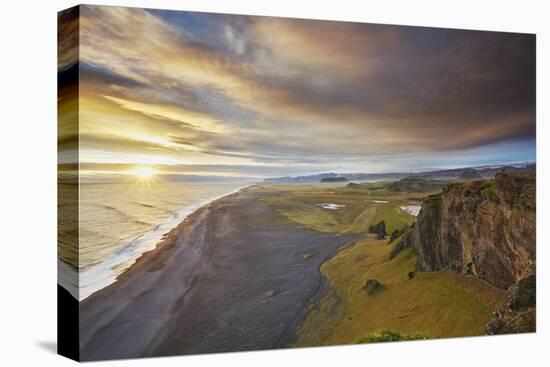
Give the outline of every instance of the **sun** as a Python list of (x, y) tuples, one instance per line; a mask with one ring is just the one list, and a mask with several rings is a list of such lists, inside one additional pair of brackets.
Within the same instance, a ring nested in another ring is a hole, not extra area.
[(143, 180), (147, 180), (154, 176), (156, 172), (153, 168), (149, 167), (139, 167), (130, 171), (130, 173), (136, 176), (140, 179)]

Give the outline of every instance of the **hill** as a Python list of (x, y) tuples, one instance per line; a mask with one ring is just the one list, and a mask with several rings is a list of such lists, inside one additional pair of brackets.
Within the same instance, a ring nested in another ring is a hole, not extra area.
[(407, 177), (400, 180), (391, 183), (387, 185), (387, 189), (392, 192), (406, 193), (409, 192), (427, 192), (439, 190), (443, 188), (447, 183), (433, 180), (429, 180), (415, 177)]
[(325, 177), (327, 178), (323, 178), (319, 181), (322, 183), (333, 183), (344, 182), (348, 182), (348, 179), (344, 177)]
[(482, 177), (480, 173), (476, 170), (472, 169), (467, 169), (459, 175), (458, 179), (461, 180), (471, 180), (482, 179)]
[(501, 289), (508, 289), (508, 304), (497, 311), (494, 318), (486, 327), (489, 334), (535, 331), (535, 286), (536, 216), (535, 175), (499, 173), (492, 181), (472, 181), (449, 184), (440, 194), (430, 196), (424, 199), (417, 222), (402, 238), (391, 253), (390, 258), (394, 258), (405, 249), (412, 248), (418, 257), (416, 266), (418, 270), (427, 272), (448, 271), (473, 275)]
[(492, 165), (440, 170), (434, 170), (419, 172), (398, 172), (376, 173), (336, 173), (332, 172), (302, 176), (297, 176), (273, 177), (264, 179), (263, 183), (319, 183), (323, 178), (336, 177), (344, 177), (349, 181), (393, 181), (412, 176), (419, 178), (435, 180), (453, 180), (460, 179), (460, 176), (466, 171), (470, 171), (474, 170), (479, 174), (480, 178), (489, 179), (494, 178), (497, 173), (505, 172), (509, 173), (528, 172), (535, 172), (536, 168), (536, 164), (532, 162), (498, 165)]
[[(533, 174), (498, 173), (494, 180), (479, 180), (448, 183), (438, 195), (422, 194), (422, 207), (415, 223), (407, 227), (391, 226), (405, 230), (389, 241), (367, 237), (348, 247), (323, 264), (321, 270), (330, 285), (298, 330), (296, 346), (329, 345), (368, 341), (383, 331), (400, 338), (415, 336), (426, 338), (523, 332), (534, 332), (536, 325), (535, 252), (535, 179)], [(386, 189), (391, 184), (359, 184), (350, 184), (336, 192), (352, 196), (348, 202), (357, 205), (365, 200), (355, 200), (363, 194), (369, 198), (365, 201), (377, 210), (397, 200), (419, 195), (396, 193), (390, 195)], [(368, 210), (356, 216), (354, 222), (365, 221), (369, 223), (369, 228), (383, 219), (388, 224), (390, 209), (381, 219), (368, 214)]]

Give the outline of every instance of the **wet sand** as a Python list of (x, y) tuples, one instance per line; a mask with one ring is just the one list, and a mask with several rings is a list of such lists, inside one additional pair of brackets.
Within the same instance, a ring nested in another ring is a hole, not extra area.
[(295, 331), (306, 315), (309, 306), (318, 300), (324, 289), (325, 280), (319, 272), (320, 266), (343, 246), (352, 243), (357, 237), (322, 233), (298, 227), (282, 219), (275, 208), (257, 199), (263, 194), (262, 189), (251, 187), (240, 192), (218, 200), (194, 213), (166, 236), (156, 249), (142, 256), (134, 266), (123, 274), (118, 281), (96, 293), (80, 303), (80, 343), (82, 360), (92, 360), (267, 349), (286, 347), (293, 341)]

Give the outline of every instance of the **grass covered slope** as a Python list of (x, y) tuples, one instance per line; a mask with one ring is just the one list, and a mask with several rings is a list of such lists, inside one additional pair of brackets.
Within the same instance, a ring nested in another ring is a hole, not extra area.
[(436, 191), (442, 189), (446, 184), (445, 182), (425, 179), (413, 177), (407, 177), (400, 180), (391, 183), (387, 185), (387, 189), (393, 192), (425, 192)]
[[(262, 186), (262, 200), (272, 206), (280, 215), (281, 219), (297, 226), (322, 232), (343, 234), (350, 233), (364, 234), (363, 238), (323, 264), (320, 270), (327, 279), (330, 285), (318, 302), (310, 304), (308, 316), (298, 330), (295, 342), (296, 346), (322, 345), (414, 339), (481, 335), (485, 334), (485, 326), (498, 306), (504, 302), (504, 291), (494, 287), (473, 276), (449, 272), (429, 272), (415, 273), (418, 258), (412, 248), (406, 249), (390, 260), (390, 253), (400, 239), (388, 245), (388, 239), (375, 240), (367, 234), (369, 226), (384, 220), (387, 234), (415, 222), (416, 218), (402, 209), (402, 206), (419, 205), (421, 200), (439, 191), (413, 192), (395, 192), (389, 183), (374, 183), (339, 185), (286, 185)], [(373, 291), (367, 285), (368, 280), (377, 285)]]
[[(427, 338), (452, 337), (484, 334), (484, 327), (491, 317), (492, 313), (504, 300), (504, 292), (483, 282), (472, 276), (446, 272), (416, 273), (411, 280), (408, 274), (414, 271), (417, 259), (411, 248), (401, 252), (396, 258), (388, 260), (393, 244), (388, 245), (384, 240), (363, 240), (341, 252), (322, 266), (321, 271), (328, 279), (332, 287), (331, 291), (327, 292), (319, 304), (314, 307), (298, 332), (296, 345), (301, 346), (310, 345), (345, 344), (363, 341), (381, 331), (390, 331), (405, 335), (420, 335)], [(382, 284), (382, 288), (370, 295), (362, 289), (367, 279), (375, 279)]]

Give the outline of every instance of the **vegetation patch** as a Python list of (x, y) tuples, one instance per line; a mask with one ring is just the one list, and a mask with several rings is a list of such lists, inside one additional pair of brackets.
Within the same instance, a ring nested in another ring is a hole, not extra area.
[(306, 253), (302, 255), (302, 260), (306, 261), (312, 258), (313, 256), (314, 255), (310, 253)]
[(494, 188), (493, 187), (492, 183), (488, 182), (484, 185), (484, 186), (482, 190), (484, 198), (488, 200), (493, 200), (495, 196)]
[(388, 184), (386, 187), (389, 191), (396, 192), (425, 192), (436, 191), (442, 189), (446, 184), (446, 182), (419, 178), (413, 177), (407, 177), (402, 179)]
[[(353, 343), (381, 330), (390, 330), (401, 335), (421, 335), (433, 338), (484, 335), (485, 325), (491, 318), (493, 311), (505, 301), (504, 291), (489, 285), (473, 276), (448, 272), (415, 272), (417, 259), (413, 249), (407, 248), (398, 253), (396, 257), (389, 261), (389, 255), (393, 246), (388, 245), (386, 240), (361, 240), (354, 245), (345, 249), (322, 266), (321, 271), (327, 278), (335, 294), (328, 298), (323, 298), (318, 308), (312, 309), (298, 332), (296, 346), (311, 345), (331, 345)], [(383, 292), (377, 292), (370, 297), (363, 289), (366, 279), (375, 279), (384, 285)], [(319, 324), (328, 325), (320, 331)]]
[(302, 226), (314, 229), (320, 232), (338, 232), (340, 228), (338, 221), (330, 214), (320, 208), (311, 208), (308, 210), (293, 209), (289, 210), (281, 210), (281, 214), (283, 215), (292, 221)]
[(399, 205), (391, 204), (383, 204), (377, 206), (375, 215), (372, 219), (373, 223), (377, 223), (381, 221), (385, 221), (385, 226), (386, 232), (390, 233), (397, 229), (403, 228), (404, 226), (409, 225), (415, 221), (415, 217), (412, 215), (401, 210)]
[(429, 339), (428, 337), (422, 334), (402, 334), (389, 330), (382, 330), (371, 334), (365, 337), (360, 339), (357, 344), (369, 343), (388, 342), (399, 341), (422, 340)]
[[(277, 185), (260, 187), (265, 192), (261, 200), (273, 206), (282, 217), (300, 226), (327, 233), (368, 233), (369, 226), (384, 221), (388, 233), (410, 224), (415, 221), (415, 217), (401, 210), (399, 206), (406, 205), (412, 199), (421, 200), (427, 193), (407, 194), (408, 195), (392, 193), (385, 189), (383, 185), (359, 185), (360, 189), (356, 189), (355, 186), (345, 187), (341, 186), (333, 187), (326, 184), (318, 184), (316, 185)], [(333, 203), (338, 210), (323, 208), (322, 203)]]
[(273, 289), (271, 289), (266, 292), (266, 297), (270, 298), (274, 297), (277, 293), (277, 290)]

